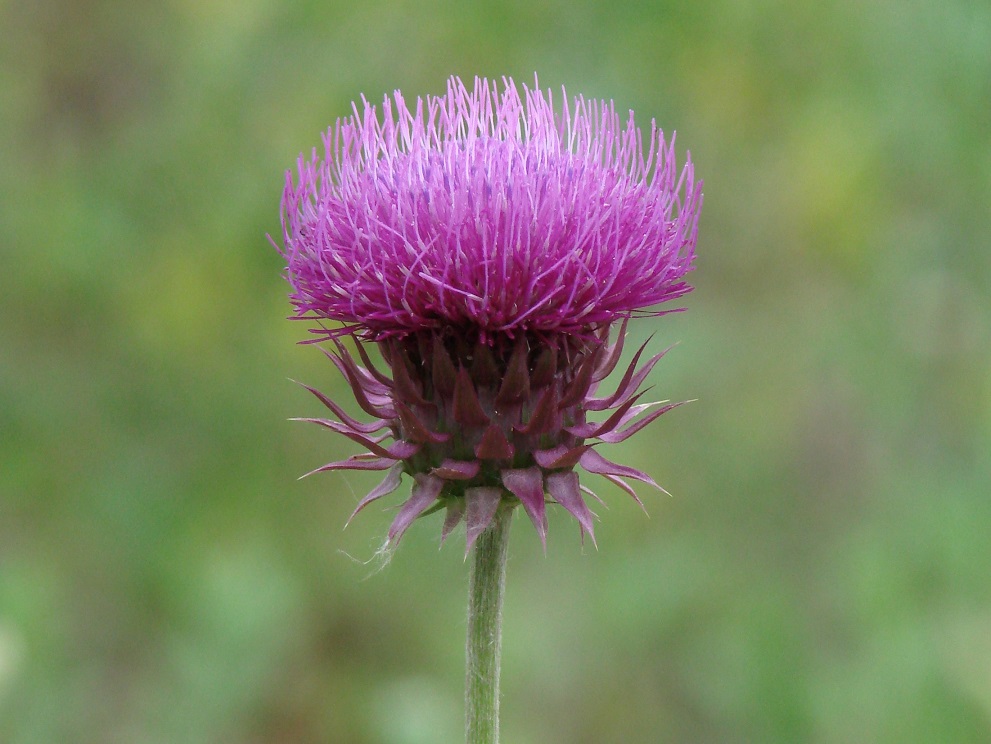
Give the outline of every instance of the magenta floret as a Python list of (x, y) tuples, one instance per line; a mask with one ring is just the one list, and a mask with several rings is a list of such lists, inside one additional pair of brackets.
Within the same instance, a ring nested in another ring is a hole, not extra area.
[(624, 126), (612, 103), (561, 96), (561, 110), (556, 112), (551, 94), (524, 87), (522, 96), (510, 79), (500, 89), (495, 82), (476, 79), (473, 90), (451, 77), (445, 96), (418, 99), (411, 111), (398, 91), (377, 110), (365, 100), (324, 135), (324, 156), (300, 157), (296, 178), (289, 172), (282, 204), (285, 254), (298, 317), (345, 324), (316, 331), (325, 336), (354, 332), (373, 340), (447, 327), (471, 329), (482, 337), (523, 332), (581, 334), (676, 298), (691, 290), (682, 279), (692, 266), (702, 194), (690, 158), (678, 173), (673, 145), (652, 122), (646, 149), (631, 112)]

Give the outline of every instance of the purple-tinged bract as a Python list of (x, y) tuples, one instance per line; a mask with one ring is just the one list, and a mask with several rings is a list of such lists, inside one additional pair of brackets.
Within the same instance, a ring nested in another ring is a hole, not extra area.
[[(423, 512), (446, 506), (445, 536), (464, 518), (470, 547), (501, 505), (522, 505), (544, 539), (547, 496), (576, 516), (582, 531), (592, 533), (592, 520), (574, 466), (602, 475), (637, 497), (623, 477), (654, 483), (642, 472), (609, 461), (592, 446), (624, 440), (672, 407), (638, 403), (640, 385), (661, 354), (638, 369), (639, 351), (614, 393), (596, 398), (596, 386), (618, 364), (626, 321), (635, 314), (662, 314), (659, 305), (691, 291), (683, 276), (692, 268), (702, 194), (690, 160), (678, 171), (673, 146), (652, 123), (645, 147), (631, 111), (624, 125), (612, 103), (562, 97), (558, 105), (549, 93), (476, 79), (472, 90), (453, 77), (444, 96), (421, 99), (410, 109), (399, 92), (383, 101), (381, 113), (365, 101), (325, 134), (323, 157), (300, 158), (296, 175), (289, 172), (282, 204), (285, 254), (297, 318), (315, 321), (317, 338), (334, 342), (329, 356), (348, 381), (361, 408), (375, 420), (362, 424), (315, 390), (336, 419), (310, 419), (367, 446), (368, 452), (319, 469), (388, 469), (385, 480), (360, 503), (356, 511), (399, 487), (403, 472), (413, 477), (413, 489), (388, 532), (392, 542)], [(373, 368), (362, 346), (377, 342), (390, 373)], [(354, 336), (362, 365), (338, 341), (344, 335)], [(588, 412), (612, 412), (600, 421), (588, 421)], [(620, 321), (617, 341), (610, 343), (610, 327)]]

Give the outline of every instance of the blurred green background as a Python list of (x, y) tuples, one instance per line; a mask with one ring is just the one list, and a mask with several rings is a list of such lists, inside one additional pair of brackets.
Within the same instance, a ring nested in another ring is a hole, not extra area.
[(365, 2), (4, 0), (0, 13), (0, 741), (11, 744), (435, 743), (460, 741), (465, 587), (462, 532), (438, 552), (439, 516), (413, 527), (385, 571), (365, 565), (384, 536), (392, 512), (371, 508), (343, 532), (344, 520), (375, 478), (327, 474), (297, 482), (298, 474), (359, 450), (345, 440), (286, 419), (322, 410), (290, 377), (346, 399), (345, 385), (289, 315), (280, 259), (264, 236), (276, 233), (284, 172), (359, 95), (442, 93), (448, 74), (501, 76), (607, 99), (678, 132), (679, 149), (690, 148), (706, 193), (690, 312), (632, 325), (633, 342), (655, 333), (652, 349), (681, 342), (650, 377), (658, 398), (698, 398), (611, 453), (652, 473), (674, 496), (643, 492), (650, 519), (619, 491), (588, 478), (609, 505), (597, 529), (599, 550), (580, 546), (574, 521), (555, 509), (545, 557), (532, 530), (520, 521), (512, 537), (504, 645), (503, 739), (510, 744), (642, 742), (988, 742), (991, 735), (991, 7), (985, 0), (588, 2)]

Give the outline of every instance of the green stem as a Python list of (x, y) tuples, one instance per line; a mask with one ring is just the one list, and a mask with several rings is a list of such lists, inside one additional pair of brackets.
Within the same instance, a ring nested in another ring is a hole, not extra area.
[(504, 593), (509, 531), (513, 509), (500, 506), (490, 526), (476, 540), (469, 583), (466, 656), (466, 744), (499, 744), (499, 690), (502, 606)]

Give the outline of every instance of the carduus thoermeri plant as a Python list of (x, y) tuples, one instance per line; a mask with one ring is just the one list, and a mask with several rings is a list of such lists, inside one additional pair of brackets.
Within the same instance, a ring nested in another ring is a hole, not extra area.
[[(544, 542), (547, 503), (562, 505), (594, 540), (593, 518), (575, 467), (601, 475), (640, 501), (626, 478), (657, 485), (645, 472), (610, 461), (600, 450), (635, 434), (677, 404), (641, 402), (641, 385), (664, 351), (642, 361), (644, 347), (637, 350), (613, 390), (601, 395), (597, 388), (620, 361), (627, 321), (633, 316), (669, 313), (660, 306), (691, 291), (684, 278), (692, 268), (702, 194), (690, 157), (679, 171), (673, 145), (652, 122), (646, 138), (630, 116), (623, 121), (611, 102), (553, 96), (538, 89), (476, 79), (471, 89), (454, 76), (444, 94), (407, 104), (398, 91), (378, 109), (364, 100), (324, 135), (323, 147), (288, 173), (282, 203), (283, 245), (297, 318), (313, 323), (313, 341), (328, 341), (327, 354), (350, 385), (358, 405), (372, 419), (356, 420), (332, 399), (309, 387), (335, 417), (307, 419), (360, 443), (368, 451), (314, 470), (385, 470), (384, 480), (360, 501), (354, 513), (399, 488), (404, 474), (412, 478), (412, 489), (387, 533), (393, 546), (418, 516), (445, 508), (442, 537), (464, 520), (468, 550), (500, 510), (521, 505)], [(364, 347), (376, 344), (387, 369), (376, 369)], [(342, 341), (354, 340), (354, 354)]]
[[(469, 587), (466, 656), (466, 741), (470, 744), (498, 743), (500, 627), (510, 517), (520, 504), (545, 542), (547, 503), (562, 505), (594, 541), (593, 522), (575, 467), (604, 476), (639, 501), (627, 478), (656, 485), (646, 473), (608, 460), (599, 450), (637, 433), (674, 405), (641, 402), (641, 385), (664, 352), (642, 361), (644, 346), (637, 351), (611, 392), (600, 394), (597, 387), (620, 363), (627, 321), (636, 314), (663, 314), (662, 304), (688, 293), (702, 193), (689, 158), (679, 172), (672, 143), (652, 124), (645, 142), (631, 114), (623, 124), (612, 103), (561, 96), (558, 110), (549, 92), (475, 79), (473, 89), (451, 77), (445, 95), (418, 100), (411, 109), (398, 92), (378, 110), (364, 100), (325, 134), (323, 153), (300, 159), (296, 174), (288, 173), (282, 203), (283, 245), (297, 318), (308, 321), (370, 420), (356, 420), (332, 399), (309, 387), (335, 417), (307, 419), (356, 441), (368, 450), (316, 470), (386, 470), (384, 480), (361, 500), (354, 512), (398, 489), (405, 473), (413, 485), (387, 533), (390, 551), (417, 516), (444, 508), (443, 537), (464, 520), (467, 548), (474, 551)], [(367, 345), (377, 345), (386, 369), (372, 364)]]

